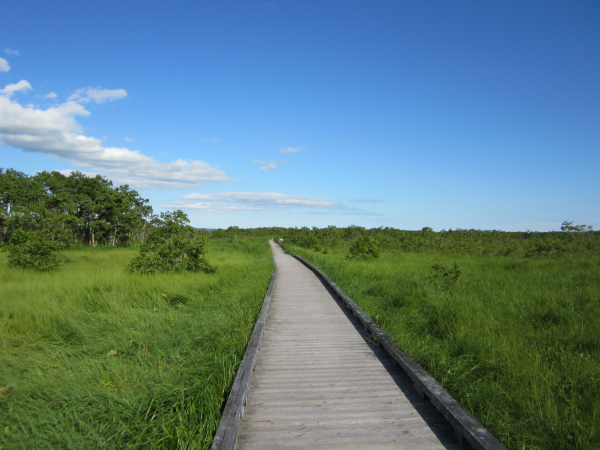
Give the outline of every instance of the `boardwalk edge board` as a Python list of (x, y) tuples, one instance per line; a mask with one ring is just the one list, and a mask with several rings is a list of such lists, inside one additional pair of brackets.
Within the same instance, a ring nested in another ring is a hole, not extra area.
[(413, 359), (384, 331), (346, 294), (322, 271), (301, 257), (294, 254), (294, 257), (316, 274), (351, 311), (362, 323), (365, 329), (389, 354), (412, 379), (416, 390), (421, 397), (429, 399), (453, 426), (455, 436), (462, 444), (465, 440), (474, 450), (507, 450), (504, 446), (478, 421), (463, 407), (429, 374)]
[(235, 379), (232, 385), (218, 428), (211, 446), (211, 450), (235, 450), (237, 447), (237, 433), (247, 400), (250, 382), (264, 330), (266, 321), (268, 314), (278, 269), (273, 257), (274, 270), (264, 299), (262, 307)]

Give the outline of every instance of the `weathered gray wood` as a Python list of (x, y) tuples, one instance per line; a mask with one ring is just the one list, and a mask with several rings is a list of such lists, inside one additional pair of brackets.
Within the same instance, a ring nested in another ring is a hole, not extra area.
[(398, 448), (457, 449), (461, 448), (453, 436), (451, 427), (431, 402), (421, 400), (412, 386), (412, 380), (399, 370), (383, 348), (374, 346), (369, 340), (375, 342), (337, 302), (316, 275), (292, 257), (284, 254), (280, 247), (272, 244), (278, 271), (268, 318), (250, 385), (244, 417), (238, 429), (238, 444), (240, 449), (301, 448), (321, 449), (346, 448)]
[(250, 380), (251, 380), (257, 355), (261, 342), (271, 302), (274, 285), (277, 277), (277, 266), (275, 260), (273, 260), (275, 267), (263, 303), (261, 310), (249, 342), (246, 349), (245, 354), (231, 389), (216, 433), (211, 446), (211, 450), (234, 450), (237, 446), (237, 434), (239, 426), (243, 413), (247, 398)]
[(415, 389), (422, 397), (426, 396), (438, 409), (454, 427), (454, 435), (461, 442), (464, 438), (475, 450), (506, 450), (504, 446), (449, 394), (445, 389), (405, 352), (346, 294), (323, 272), (299, 256), (295, 256), (298, 260), (315, 273), (352, 312), (362, 323), (365, 328), (413, 380)]

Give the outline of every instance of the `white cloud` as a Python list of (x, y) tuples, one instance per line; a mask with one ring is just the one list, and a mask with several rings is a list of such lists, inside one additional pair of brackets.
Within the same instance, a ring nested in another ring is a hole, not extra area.
[(86, 103), (90, 102), (101, 103), (118, 99), (125, 97), (127, 93), (125, 89), (104, 89), (87, 87), (79, 89), (69, 96), (67, 100), (75, 100), (80, 103)]
[(348, 208), (338, 202), (322, 199), (270, 192), (265, 193), (245, 192), (227, 192), (210, 194), (196, 193), (184, 195), (182, 198), (188, 200), (201, 200), (195, 203), (183, 202), (176, 202), (164, 206), (185, 209), (190, 209), (217, 213), (237, 211), (254, 211), (277, 210), (293, 208), (303, 208), (327, 210), (347, 210)]
[(0, 58), (0, 72), (7, 72), (10, 70), (10, 66), (7, 60), (3, 58)]
[(6, 87), (0, 90), (0, 94), (3, 94), (9, 97), (15, 92), (20, 91), (24, 91), (31, 90), (32, 88), (30, 84), (30, 83), (25, 80), (20, 80), (20, 81), (14, 84), (9, 84), (5, 86)]
[(12, 50), (8, 47), (5, 47), (4, 50), (5, 53), (9, 55), (19, 56), (19, 51), (17, 50)]
[(54, 92), (50, 92), (50, 93), (45, 95), (44, 98), (47, 98), (52, 99), (57, 98), (57, 94)]
[(274, 169), (278, 168), (278, 166), (277, 161), (263, 161), (255, 159), (254, 160), (253, 158), (252, 163), (259, 164), (264, 164), (264, 166), (260, 167), (260, 170), (267, 172)]
[(126, 141), (130, 142), (134, 140), (134, 139), (127, 136), (123, 139)]
[(278, 150), (282, 153), (297, 153), (303, 150), (300, 148), (294, 148), (288, 147), (284, 149), (280, 149)]
[[(113, 147), (104, 147), (100, 139), (81, 134), (81, 128), (74, 117), (91, 115), (82, 105), (72, 100), (44, 110), (30, 105), (24, 106), (10, 99), (9, 95), (16, 90), (15, 85), (9, 85), (1, 91), (7, 95), (0, 95), (0, 139), (4, 144), (30, 152), (49, 154), (62, 159), (72, 161), (75, 166), (96, 171), (106, 176), (117, 184), (127, 183), (139, 189), (191, 188), (200, 183), (232, 181), (224, 172), (199, 160), (178, 160), (167, 163), (160, 162), (135, 150)], [(21, 85), (20, 89), (31, 88), (30, 84), (23, 80)]]

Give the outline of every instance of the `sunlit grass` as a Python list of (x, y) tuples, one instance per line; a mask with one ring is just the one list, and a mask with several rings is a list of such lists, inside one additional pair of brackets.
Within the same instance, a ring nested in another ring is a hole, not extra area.
[[(533, 259), (461, 255), (445, 256), (428, 253), (413, 254), (385, 253), (376, 260), (359, 262), (346, 259), (342, 251), (325, 254), (285, 244), (289, 252), (303, 256), (326, 272), (346, 292), (413, 357), (421, 364), (463, 405), (510, 449), (585, 449), (600, 448), (600, 257), (596, 255), (559, 259)], [(442, 279), (430, 280), (434, 273), (430, 266), (439, 263), (450, 267), (455, 261), (463, 272), (456, 283)]]
[(0, 449), (82, 448), (207, 448), (217, 427), (223, 403), (240, 361), (261, 305), (273, 268), (267, 240), (210, 240), (207, 259), (219, 268), (215, 274), (187, 273), (148, 275), (129, 274), (124, 267), (137, 253), (132, 249), (84, 249), (63, 252), (68, 262), (55, 272), (43, 273), (6, 267), (6, 254), (0, 253), (0, 385), (15, 387), (7, 397), (0, 396)]

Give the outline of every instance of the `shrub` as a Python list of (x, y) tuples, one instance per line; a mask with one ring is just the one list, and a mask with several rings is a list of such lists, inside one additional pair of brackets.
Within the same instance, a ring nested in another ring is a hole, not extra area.
[(188, 224), (189, 220), (186, 214), (179, 210), (174, 212), (161, 213), (159, 217), (153, 219), (154, 228), (140, 248), (140, 255), (135, 258), (127, 265), (127, 269), (131, 272), (135, 271), (145, 273), (173, 271), (203, 271), (208, 274), (216, 271), (216, 267), (209, 264), (204, 257), (207, 238), (198, 236)]
[(205, 249), (206, 237), (202, 237), (192, 238), (181, 235), (177, 235), (168, 240), (164, 239), (157, 242), (156, 240), (150, 240), (142, 245), (140, 249), (140, 255), (135, 258), (128, 264), (127, 269), (131, 272), (135, 271), (145, 273), (149, 273), (171, 271), (203, 271), (206, 273), (212, 273), (216, 271), (216, 267), (209, 264), (204, 257)]
[(571, 246), (557, 239), (548, 238), (544, 240), (537, 239), (532, 242), (532, 247), (526, 255), (527, 256), (532, 257), (536, 256), (543, 257), (545, 256), (550, 257), (555, 256), (559, 256), (563, 254), (572, 250)]
[(354, 242), (351, 246), (349, 250), (349, 257), (357, 259), (367, 259), (376, 258), (380, 256), (380, 251), (379, 242), (373, 238), (369, 236), (362, 236)]
[(7, 246), (3, 246), (2, 250), (8, 252), (8, 265), (34, 269), (44, 271), (54, 269), (62, 264), (65, 261), (54, 253), (63, 247), (62, 243), (56, 240), (52, 241), (43, 231), (32, 231), (16, 230), (13, 234)]

